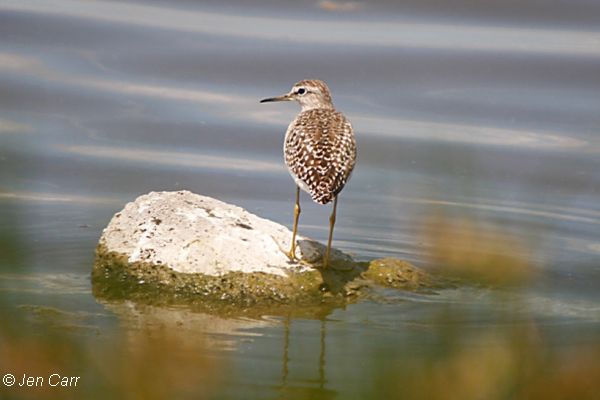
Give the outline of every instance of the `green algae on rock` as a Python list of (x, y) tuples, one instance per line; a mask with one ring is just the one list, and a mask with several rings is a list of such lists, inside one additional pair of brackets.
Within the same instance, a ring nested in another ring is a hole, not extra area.
[(141, 262), (128, 263), (126, 256), (107, 251), (104, 246), (99, 245), (96, 252), (96, 261), (92, 272), (93, 292), (96, 297), (108, 300), (135, 300), (143, 303), (157, 305), (181, 304), (196, 305), (202, 304), (207, 308), (222, 309), (228, 306), (241, 307), (276, 305), (314, 305), (326, 302), (344, 304), (364, 297), (368, 297), (374, 287), (378, 286), (415, 291), (439, 287), (433, 278), (423, 271), (404, 261), (391, 258), (374, 260), (369, 263), (363, 262), (354, 262), (351, 268), (337, 269), (319, 269), (315, 268), (302, 272), (290, 272), (287, 277), (260, 272), (249, 273), (229, 272), (217, 277), (199, 273), (183, 273), (175, 271), (165, 265), (157, 265)]
[(245, 306), (249, 306), (258, 303), (299, 303), (307, 301), (313, 302), (321, 297), (320, 290), (321, 281), (317, 270), (300, 273), (290, 273), (288, 277), (262, 272), (245, 272), (233, 271), (216, 276), (199, 273), (185, 273), (176, 271), (165, 265), (157, 265), (145, 262), (129, 262), (126, 255), (108, 251), (102, 244), (96, 248), (96, 259), (92, 273), (93, 291), (96, 296), (105, 299), (135, 299), (151, 304), (166, 304), (207, 302), (214, 303), (228, 303)]
[(439, 286), (441, 284), (424, 271), (405, 261), (393, 258), (384, 258), (371, 261), (368, 268), (362, 273), (364, 278), (378, 285), (393, 288), (408, 290), (431, 289)]

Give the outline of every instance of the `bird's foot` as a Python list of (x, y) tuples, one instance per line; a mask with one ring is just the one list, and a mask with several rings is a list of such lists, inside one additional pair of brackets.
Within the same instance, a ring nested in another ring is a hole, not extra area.
[(297, 261), (301, 261), (297, 259), (295, 255), (295, 246), (292, 247), (289, 251), (284, 249), (275, 239), (274, 237), (273, 239), (275, 242), (280, 251), (287, 256), (289, 260), (293, 262)]
[(288, 251), (284, 251), (284, 252), (290, 260), (291, 261), (297, 261), (297, 259), (295, 253), (295, 249), (292, 249)]

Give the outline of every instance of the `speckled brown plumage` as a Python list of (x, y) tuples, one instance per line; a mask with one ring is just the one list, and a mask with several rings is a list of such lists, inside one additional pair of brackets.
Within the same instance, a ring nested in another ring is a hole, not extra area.
[(304, 190), (309, 193), (314, 201), (321, 204), (325, 204), (331, 201), (343, 188), (350, 176), (355, 164), (356, 152), (356, 145), (351, 124), (341, 113), (332, 108), (315, 108), (301, 112), (289, 126), (285, 137), (284, 146), (285, 160), (289, 170), (297, 184)]

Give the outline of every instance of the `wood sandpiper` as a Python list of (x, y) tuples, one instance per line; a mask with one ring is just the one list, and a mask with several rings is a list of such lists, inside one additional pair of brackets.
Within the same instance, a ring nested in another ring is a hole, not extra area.
[(330, 219), (328, 243), (323, 261), (323, 267), (328, 268), (335, 221), (338, 195), (350, 177), (356, 161), (356, 143), (351, 124), (343, 114), (335, 110), (329, 89), (324, 81), (311, 79), (298, 82), (294, 85), (289, 93), (276, 97), (262, 99), (260, 103), (280, 101), (297, 101), (301, 107), (301, 111), (289, 125), (284, 140), (284, 153), (286, 165), (296, 184), (296, 191), (291, 249), (286, 253), (291, 260), (295, 260), (297, 227), (301, 209), (299, 200), (300, 188), (308, 193), (314, 201), (320, 204), (326, 204), (333, 201), (333, 208)]

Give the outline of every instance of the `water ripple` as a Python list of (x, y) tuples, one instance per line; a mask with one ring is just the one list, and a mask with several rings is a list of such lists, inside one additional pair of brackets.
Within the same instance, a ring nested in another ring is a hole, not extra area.
[(231, 15), (195, 10), (182, 10), (133, 3), (91, 0), (84, 2), (69, 0), (52, 1), (42, 0), (24, 2), (19, 0), (5, 0), (0, 5), (0, 10), (36, 13), (100, 21), (216, 36), (308, 43), (326, 45), (345, 45), (398, 47), (517, 53), (535, 53), (595, 57), (600, 57), (600, 32), (559, 29), (535, 29), (525, 28), (480, 26), (465, 24), (446, 24), (427, 22), (382, 22), (327, 20), (307, 20)]
[(87, 146), (75, 145), (58, 145), (58, 149), (65, 152), (90, 157), (126, 161), (138, 163), (142, 162), (161, 165), (171, 166), (200, 168), (214, 170), (240, 171), (259, 172), (265, 173), (272, 172), (282, 172), (284, 167), (281, 162), (272, 162), (249, 159), (235, 156), (222, 156), (201, 154), (172, 151), (162, 151), (136, 148), (130, 149), (108, 146), (95, 146), (91, 145)]

